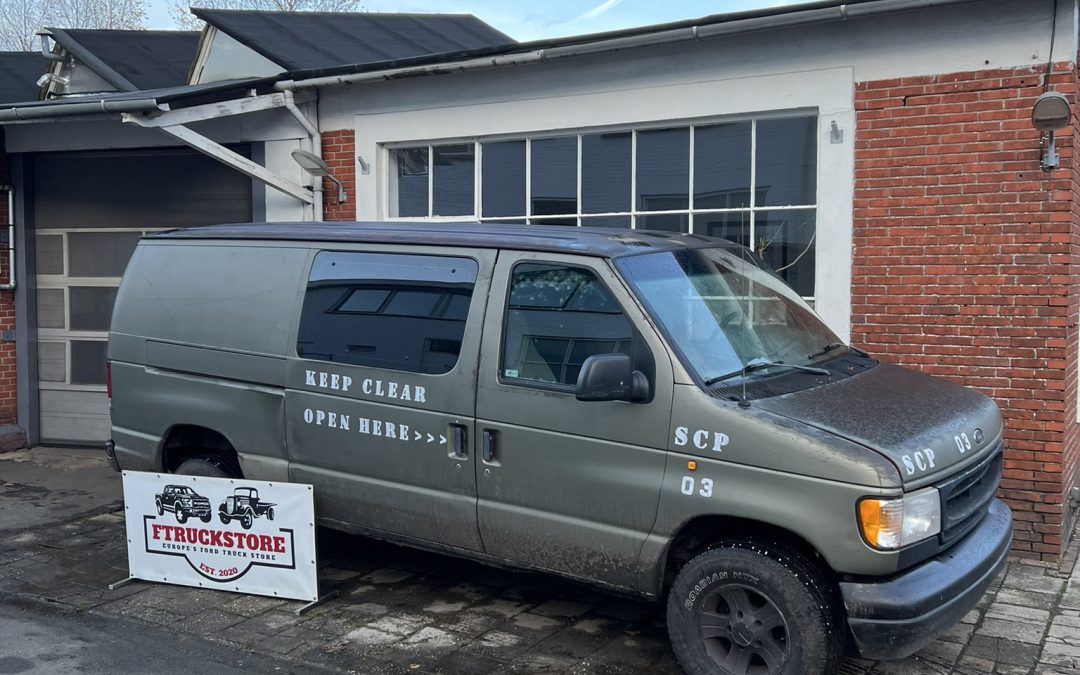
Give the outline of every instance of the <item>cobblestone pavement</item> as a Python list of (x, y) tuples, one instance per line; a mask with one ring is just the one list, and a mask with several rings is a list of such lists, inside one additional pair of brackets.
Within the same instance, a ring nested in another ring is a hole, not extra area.
[[(616, 597), (546, 575), (514, 572), (326, 531), (320, 537), (322, 587), (340, 590), (341, 596), (297, 618), (291, 611), (302, 603), (138, 582), (110, 591), (106, 585), (127, 576), (122, 516), (115, 506), (110, 511), (8, 535), (0, 548), (0, 590), (101, 617), (145, 622), (242, 650), (283, 657), (300, 671), (317, 670), (389, 673), (565, 672), (570, 673), (679, 673), (669, 649), (660, 605)], [(848, 659), (842, 672), (850, 675), (927, 673), (1080, 674), (1080, 566), (1074, 565), (1080, 538), (1076, 536), (1062, 567), (1013, 560), (975, 610), (941, 639), (903, 662), (877, 663)]]

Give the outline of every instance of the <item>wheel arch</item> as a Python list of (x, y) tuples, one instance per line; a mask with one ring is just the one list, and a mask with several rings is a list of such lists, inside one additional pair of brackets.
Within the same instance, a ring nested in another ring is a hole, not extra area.
[(170, 427), (163, 436), (160, 451), (162, 470), (173, 473), (186, 459), (197, 456), (210, 456), (222, 462), (235, 471), (236, 475), (243, 476), (238, 453), (234, 445), (222, 432), (200, 425), (182, 423)]
[(655, 579), (656, 587), (662, 593), (668, 588), (681, 567), (697, 554), (720, 541), (739, 538), (779, 544), (800, 554), (821, 573), (829, 585), (836, 589), (838, 577), (819, 550), (805, 538), (790, 530), (772, 523), (740, 517), (717, 515), (701, 515), (689, 519), (681, 525), (669, 542), (660, 560)]

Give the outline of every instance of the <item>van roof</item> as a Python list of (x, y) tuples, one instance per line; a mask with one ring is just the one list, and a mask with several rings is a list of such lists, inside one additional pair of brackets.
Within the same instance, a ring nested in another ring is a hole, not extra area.
[(658, 231), (540, 225), (522, 225), (502, 223), (467, 223), (396, 222), (333, 222), (252, 223), (190, 227), (146, 235), (146, 239), (198, 239), (344, 242), (509, 249), (584, 254), (600, 257), (611, 257), (686, 248), (721, 247), (739, 249), (738, 245), (720, 238)]

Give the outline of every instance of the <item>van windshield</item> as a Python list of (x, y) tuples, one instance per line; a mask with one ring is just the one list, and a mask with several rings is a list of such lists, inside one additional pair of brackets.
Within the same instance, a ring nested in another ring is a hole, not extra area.
[(753, 262), (723, 248), (705, 248), (651, 253), (615, 259), (616, 267), (683, 357), (685, 365), (707, 384), (755, 373), (773, 374), (795, 366), (807, 366), (840, 346), (838, 338), (796, 293), (782, 281)]

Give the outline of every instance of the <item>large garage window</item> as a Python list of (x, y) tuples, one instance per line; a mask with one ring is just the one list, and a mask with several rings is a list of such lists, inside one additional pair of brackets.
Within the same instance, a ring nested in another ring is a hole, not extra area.
[(724, 238), (753, 248), (803, 297), (814, 296), (817, 183), (817, 117), (788, 116), (686, 125), (659, 126), (512, 138), (459, 140), (448, 144), (413, 144), (391, 148), (390, 217), (406, 219), (475, 220), (512, 224), (540, 224), (690, 232)]

